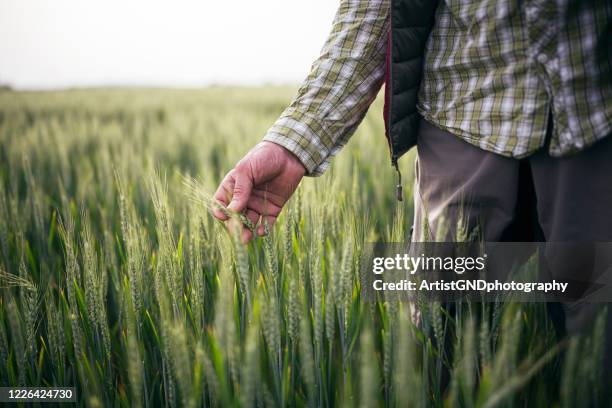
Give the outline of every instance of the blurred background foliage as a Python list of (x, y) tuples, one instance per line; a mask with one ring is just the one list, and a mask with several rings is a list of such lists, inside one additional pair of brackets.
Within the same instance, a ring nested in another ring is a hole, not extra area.
[[(234, 88), (214, 87), (199, 90), (99, 89), (52, 92), (0, 91), (0, 386), (76, 386), (80, 404), (95, 406), (435, 406), (596, 405), (601, 402), (600, 364), (603, 339), (601, 318), (593, 335), (558, 343), (544, 304), (460, 304), (452, 315), (438, 304), (410, 305), (384, 301), (365, 303), (361, 298), (360, 258), (365, 241), (406, 241), (412, 218), (413, 152), (401, 160), (406, 199), (398, 205), (394, 197), (395, 175), (389, 160), (379, 97), (354, 137), (322, 178), (305, 180), (268, 236), (243, 247), (207, 211), (184, 184), (184, 176), (196, 177), (201, 191), (213, 192), (220, 179), (263, 135), (291, 99), (294, 87)], [(413, 320), (414, 309), (419, 311), (420, 325)]]

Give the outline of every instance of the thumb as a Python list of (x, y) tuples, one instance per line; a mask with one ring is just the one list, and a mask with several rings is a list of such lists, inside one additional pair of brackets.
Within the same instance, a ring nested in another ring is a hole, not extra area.
[(233, 193), (231, 201), (227, 208), (232, 211), (237, 212), (241, 212), (245, 209), (253, 187), (253, 183), (250, 175), (245, 172), (241, 171), (235, 173), (235, 180)]

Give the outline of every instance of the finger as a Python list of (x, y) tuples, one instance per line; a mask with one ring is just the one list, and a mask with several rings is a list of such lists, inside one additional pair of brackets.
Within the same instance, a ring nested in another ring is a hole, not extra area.
[(253, 233), (249, 230), (247, 229), (243, 229), (241, 240), (243, 244), (246, 244), (251, 241), (253, 237)]
[(212, 209), (213, 216), (222, 221), (226, 221), (228, 218), (217, 206), (213, 204)]
[(278, 216), (281, 211), (282, 207), (279, 206), (273, 203), (268, 199), (262, 197), (256, 194), (256, 190), (253, 191), (246, 207), (260, 214), (264, 215)]
[(251, 209), (247, 209), (245, 216), (254, 224), (252, 225), (257, 225), (259, 221), (260, 217), (260, 213), (257, 212)]
[[(220, 184), (213, 197), (219, 205), (220, 204), (226, 206), (229, 204), (231, 197), (231, 193), (234, 187), (233, 169), (226, 175)], [(217, 218), (223, 221), (227, 220), (228, 216), (223, 213), (217, 206), (213, 203), (212, 208), (213, 215)]]
[(265, 224), (267, 221), (268, 227), (268, 229), (270, 232), (273, 226), (276, 221), (277, 217), (272, 215), (268, 215), (266, 216), (262, 216), (261, 224), (258, 226), (257, 231), (258, 236), (264, 236), (265, 234)]
[(241, 212), (245, 209), (253, 187), (253, 182), (249, 172), (242, 170), (237, 170), (234, 174), (234, 183), (231, 202), (228, 206), (229, 209), (235, 212)]
[(233, 169), (227, 173), (219, 185), (213, 197), (218, 201), (223, 204), (227, 206), (229, 204), (234, 186), (235, 180), (235, 169)]

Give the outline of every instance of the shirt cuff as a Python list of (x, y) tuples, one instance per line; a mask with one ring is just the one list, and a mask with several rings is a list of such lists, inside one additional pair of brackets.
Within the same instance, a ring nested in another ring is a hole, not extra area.
[(297, 111), (293, 108), (288, 108), (268, 131), (263, 140), (277, 144), (285, 148), (294, 154), (305, 167), (307, 176), (319, 176), (323, 174), (330, 164), (328, 160), (331, 150), (331, 138), (327, 137), (326, 131), (316, 119), (306, 113)]

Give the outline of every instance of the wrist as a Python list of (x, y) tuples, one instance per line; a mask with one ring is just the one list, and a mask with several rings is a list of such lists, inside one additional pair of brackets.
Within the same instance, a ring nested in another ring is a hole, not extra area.
[(276, 149), (285, 158), (286, 164), (296, 171), (302, 176), (306, 175), (307, 171), (308, 171), (306, 167), (296, 154), (284, 146), (280, 144), (270, 141), (265, 140), (259, 143), (260, 146), (270, 148)]

